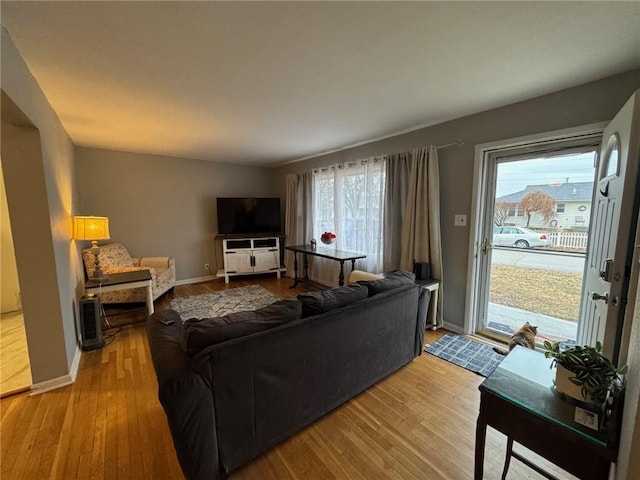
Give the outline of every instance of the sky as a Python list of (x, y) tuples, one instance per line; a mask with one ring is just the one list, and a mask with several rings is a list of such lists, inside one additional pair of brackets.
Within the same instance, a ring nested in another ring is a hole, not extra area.
[(553, 184), (569, 182), (584, 182), (593, 181), (595, 176), (594, 161), (595, 153), (583, 153), (559, 157), (524, 160), (508, 162), (498, 164), (496, 191), (496, 198), (523, 190), (529, 185)]

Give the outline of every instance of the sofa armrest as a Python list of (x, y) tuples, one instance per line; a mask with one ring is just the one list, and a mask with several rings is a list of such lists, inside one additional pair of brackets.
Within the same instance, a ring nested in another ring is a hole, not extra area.
[[(202, 377), (191, 368), (191, 358), (180, 348), (180, 339), (182, 335), (183, 323), (177, 312), (170, 310), (155, 312), (147, 321), (147, 338), (159, 388), (158, 395), (166, 415), (180, 465), (186, 478), (190, 480), (199, 480), (223, 478), (226, 474), (219, 471), (218, 448), (212, 392)], [(166, 325), (162, 321), (172, 321), (172, 324)]]
[(143, 267), (158, 268), (175, 268), (175, 261), (174, 257), (162, 256), (158, 256), (154, 257), (136, 257), (132, 258), (134, 265)]

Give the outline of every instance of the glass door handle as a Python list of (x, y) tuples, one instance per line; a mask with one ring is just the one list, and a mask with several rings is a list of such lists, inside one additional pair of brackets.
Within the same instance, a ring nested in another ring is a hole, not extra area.
[(489, 242), (487, 238), (485, 237), (482, 242), (481, 249), (483, 254), (486, 255), (488, 251), (489, 246)]

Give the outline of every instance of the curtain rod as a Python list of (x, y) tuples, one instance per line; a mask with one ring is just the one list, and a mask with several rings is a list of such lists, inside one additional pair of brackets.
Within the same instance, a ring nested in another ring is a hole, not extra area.
[(452, 146), (459, 146), (464, 145), (464, 140), (458, 140), (455, 142), (440, 145), (436, 145), (436, 146), (437, 149), (444, 148)]

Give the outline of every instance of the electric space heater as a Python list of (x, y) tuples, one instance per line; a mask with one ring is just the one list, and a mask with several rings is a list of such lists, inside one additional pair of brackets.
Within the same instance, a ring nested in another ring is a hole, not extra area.
[(105, 343), (103, 339), (100, 310), (100, 302), (97, 295), (86, 295), (81, 298), (79, 305), (81, 330), (81, 344), (83, 350), (95, 350), (103, 347)]

